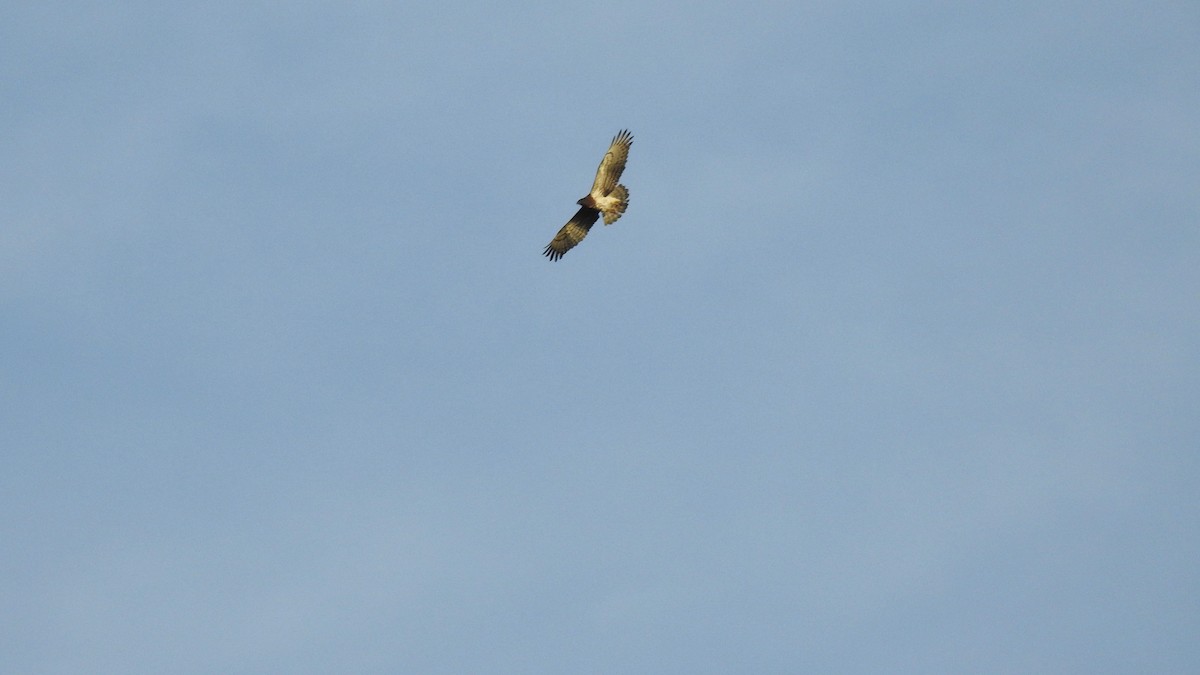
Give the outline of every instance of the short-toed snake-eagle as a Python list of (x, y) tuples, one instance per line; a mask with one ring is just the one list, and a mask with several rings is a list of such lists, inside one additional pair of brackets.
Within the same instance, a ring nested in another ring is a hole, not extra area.
[(614, 137), (606, 154), (599, 165), (590, 193), (576, 202), (581, 207), (545, 248), (544, 254), (553, 261), (557, 260), (582, 240), (599, 217), (603, 215), (605, 225), (611, 224), (620, 218), (628, 206), (629, 190), (617, 182), (625, 167), (633, 137), (627, 130), (623, 130)]

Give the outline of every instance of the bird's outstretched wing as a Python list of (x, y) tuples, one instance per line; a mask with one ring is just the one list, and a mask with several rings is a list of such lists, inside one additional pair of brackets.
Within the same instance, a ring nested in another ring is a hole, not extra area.
[(561, 228), (553, 239), (544, 250), (544, 255), (555, 261), (562, 257), (566, 252), (582, 241), (601, 213), (597, 210), (586, 207), (581, 207), (568, 222)]
[(633, 137), (628, 130), (623, 130), (614, 137), (606, 154), (599, 165), (590, 194), (596, 198), (608, 196), (617, 184), (626, 164)]

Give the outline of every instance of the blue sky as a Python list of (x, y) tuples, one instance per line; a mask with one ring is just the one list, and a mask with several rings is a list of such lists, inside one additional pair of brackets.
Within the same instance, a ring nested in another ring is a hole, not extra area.
[[(12, 3), (0, 9), (0, 548), (0, 671), (45, 673), (880, 672), (1195, 672), (1200, 660), (1200, 214), (1200, 7), (1191, 2), (1021, 2), (994, 4), (815, 1), (778, 3), (202, 3)], [(632, 130), (629, 211), (553, 264), (539, 254), (585, 193), (611, 136)]]

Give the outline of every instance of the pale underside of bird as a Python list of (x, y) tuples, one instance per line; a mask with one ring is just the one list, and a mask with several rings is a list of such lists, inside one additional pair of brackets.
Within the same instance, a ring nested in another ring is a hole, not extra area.
[(618, 182), (625, 167), (633, 137), (627, 130), (622, 130), (613, 139), (607, 152), (599, 165), (593, 185), (588, 195), (578, 200), (579, 209), (546, 247), (543, 253), (553, 261), (557, 260), (584, 239), (593, 224), (603, 215), (605, 226), (616, 222), (627, 209), (629, 198), (629, 190)]

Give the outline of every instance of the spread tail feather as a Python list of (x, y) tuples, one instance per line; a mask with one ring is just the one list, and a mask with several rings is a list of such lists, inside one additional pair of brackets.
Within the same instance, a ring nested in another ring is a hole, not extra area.
[(626, 210), (629, 202), (629, 192), (625, 185), (617, 184), (608, 197), (618, 199), (618, 203), (610, 210), (603, 211), (603, 217), (605, 225), (611, 224), (617, 221)]

